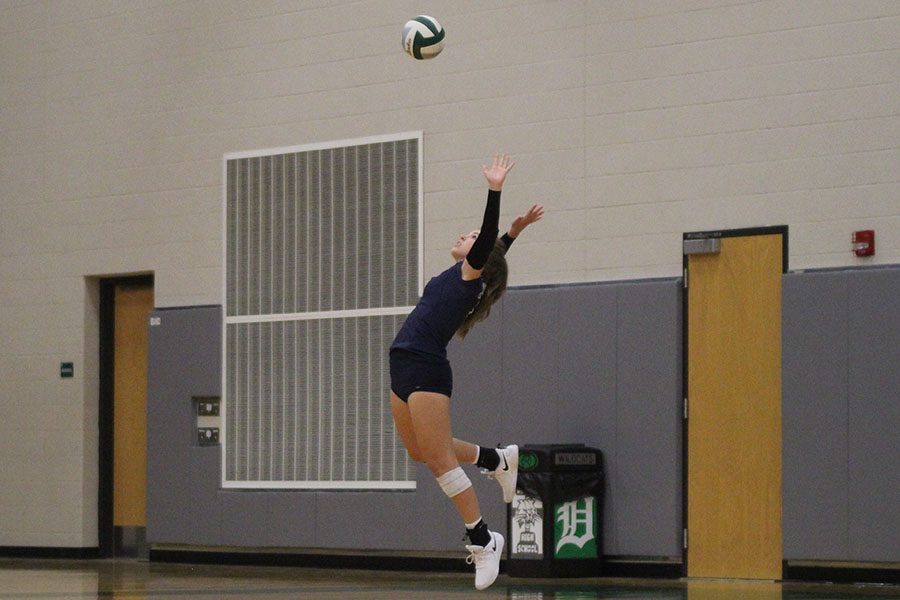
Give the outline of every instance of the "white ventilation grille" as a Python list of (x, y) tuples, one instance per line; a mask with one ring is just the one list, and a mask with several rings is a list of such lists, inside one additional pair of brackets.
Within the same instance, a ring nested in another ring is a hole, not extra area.
[(421, 133), (225, 156), (225, 273), (223, 486), (235, 488), (414, 488), (414, 470), (394, 429), (390, 413), (387, 351), (391, 340), (418, 299), (421, 287)]

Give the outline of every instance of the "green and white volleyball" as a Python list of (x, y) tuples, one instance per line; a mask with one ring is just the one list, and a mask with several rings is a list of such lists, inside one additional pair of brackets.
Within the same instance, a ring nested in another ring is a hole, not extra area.
[(403, 47), (407, 54), (418, 60), (434, 58), (442, 51), (444, 44), (445, 31), (435, 18), (425, 15), (419, 15), (408, 21), (404, 26), (402, 39)]

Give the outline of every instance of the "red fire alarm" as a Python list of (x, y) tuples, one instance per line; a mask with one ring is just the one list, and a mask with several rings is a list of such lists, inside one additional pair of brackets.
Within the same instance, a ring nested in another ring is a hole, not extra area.
[(873, 256), (875, 253), (875, 249), (874, 230), (860, 230), (852, 233), (852, 249), (856, 256), (859, 257)]

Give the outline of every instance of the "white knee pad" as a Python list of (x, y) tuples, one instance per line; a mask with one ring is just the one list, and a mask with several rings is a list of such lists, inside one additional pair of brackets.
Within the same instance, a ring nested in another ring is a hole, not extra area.
[(445, 473), (437, 478), (438, 483), (446, 495), (451, 498), (466, 490), (472, 486), (471, 481), (460, 466)]

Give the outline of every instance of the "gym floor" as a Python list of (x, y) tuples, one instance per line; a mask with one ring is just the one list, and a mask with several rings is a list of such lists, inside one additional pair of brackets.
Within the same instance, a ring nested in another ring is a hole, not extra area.
[(776, 599), (835, 600), (880, 597), (900, 597), (900, 586), (773, 583), (768, 582), (620, 579), (575, 579), (565, 580), (511, 579), (503, 574), (488, 591), (478, 592), (473, 588), (473, 575), (456, 573), (413, 573), (409, 572), (173, 564), (130, 559), (79, 561), (56, 560), (0, 559), (0, 600), (27, 599), (80, 600), (94, 598), (165, 600), (207, 600), (215, 598), (251, 600), (309, 599), (314, 600), (374, 599), (378, 600), (496, 598), (523, 600), (582, 600), (606, 598), (636, 598), (706, 600), (772, 600)]

